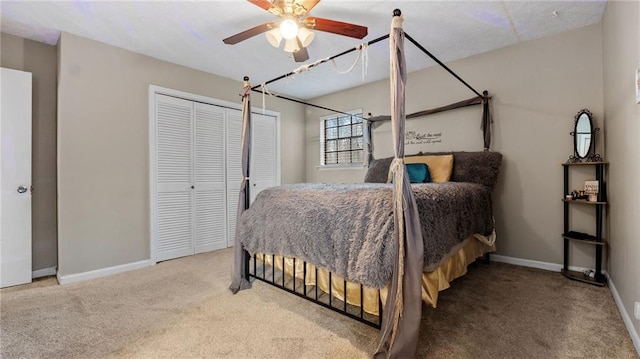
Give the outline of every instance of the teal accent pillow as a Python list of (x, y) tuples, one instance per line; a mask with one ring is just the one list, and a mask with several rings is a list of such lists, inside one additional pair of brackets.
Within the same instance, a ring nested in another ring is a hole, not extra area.
[(429, 170), (427, 164), (423, 163), (408, 163), (410, 164), (405, 164), (409, 177), (411, 183), (428, 183), (432, 182)]

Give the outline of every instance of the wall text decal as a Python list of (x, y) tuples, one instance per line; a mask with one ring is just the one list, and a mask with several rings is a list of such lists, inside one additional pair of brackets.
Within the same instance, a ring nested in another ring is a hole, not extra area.
[(422, 133), (415, 131), (407, 131), (405, 135), (405, 145), (432, 144), (442, 143), (442, 132), (436, 133)]

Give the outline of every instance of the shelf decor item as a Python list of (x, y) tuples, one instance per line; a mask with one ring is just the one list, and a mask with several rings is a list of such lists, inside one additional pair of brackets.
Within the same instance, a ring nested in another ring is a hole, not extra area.
[(595, 150), (595, 133), (601, 129), (593, 126), (593, 116), (590, 111), (586, 109), (581, 109), (575, 117), (574, 131), (570, 132), (570, 136), (574, 136), (574, 154), (569, 157), (566, 163), (579, 163), (584, 161), (589, 162), (602, 162), (602, 158)]
[(587, 194), (598, 194), (599, 186), (599, 181), (595, 180), (588, 180), (590, 181), (585, 181), (584, 188), (584, 192)]

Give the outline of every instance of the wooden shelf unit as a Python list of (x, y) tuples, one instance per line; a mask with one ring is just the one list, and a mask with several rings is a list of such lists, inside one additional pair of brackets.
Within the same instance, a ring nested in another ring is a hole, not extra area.
[(595, 201), (582, 200), (578, 200), (562, 199), (562, 201), (567, 202), (573, 203), (590, 204), (608, 204), (605, 202)]
[[(564, 210), (564, 231), (562, 235), (564, 242), (564, 257), (562, 274), (570, 279), (598, 286), (604, 286), (606, 283), (606, 278), (602, 273), (602, 255), (603, 249), (606, 243), (603, 239), (602, 233), (603, 221), (603, 211), (607, 204), (605, 172), (605, 168), (609, 162), (582, 162), (578, 163), (563, 163), (564, 177), (564, 195), (570, 194), (569, 183), (569, 170), (571, 166), (595, 166), (595, 171), (596, 179), (599, 183), (597, 201), (577, 200), (562, 198)], [(587, 238), (581, 238), (569, 235), (570, 230), (569, 217), (569, 206), (572, 204), (587, 204), (595, 206), (595, 217), (596, 231), (595, 235), (591, 235)], [(595, 251), (595, 273), (594, 278), (590, 278), (583, 273), (569, 270), (569, 253), (571, 241), (579, 242), (594, 245)]]

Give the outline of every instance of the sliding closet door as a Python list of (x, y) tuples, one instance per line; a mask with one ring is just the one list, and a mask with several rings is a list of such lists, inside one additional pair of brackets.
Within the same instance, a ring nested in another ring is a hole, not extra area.
[(225, 121), (225, 108), (218, 106), (200, 103), (194, 103), (195, 115), (195, 208), (195, 253), (210, 251), (227, 247), (226, 232), (225, 159), (224, 133)]
[(239, 198), (240, 184), (242, 177), (241, 142), (242, 122), (242, 111), (234, 109), (226, 109), (226, 139), (227, 159), (226, 163), (227, 181), (226, 189), (227, 207), (227, 248), (234, 245), (238, 205)]
[(276, 117), (267, 115), (257, 114), (252, 114), (252, 148), (251, 171), (250, 176), (252, 181), (250, 197), (252, 203), (259, 192), (267, 188), (279, 185), (277, 150), (277, 124)]
[(157, 195), (156, 216), (156, 261), (161, 261), (173, 258), (194, 254), (193, 233), (194, 222), (192, 190), (193, 178), (193, 102), (162, 95), (156, 95), (156, 187)]

